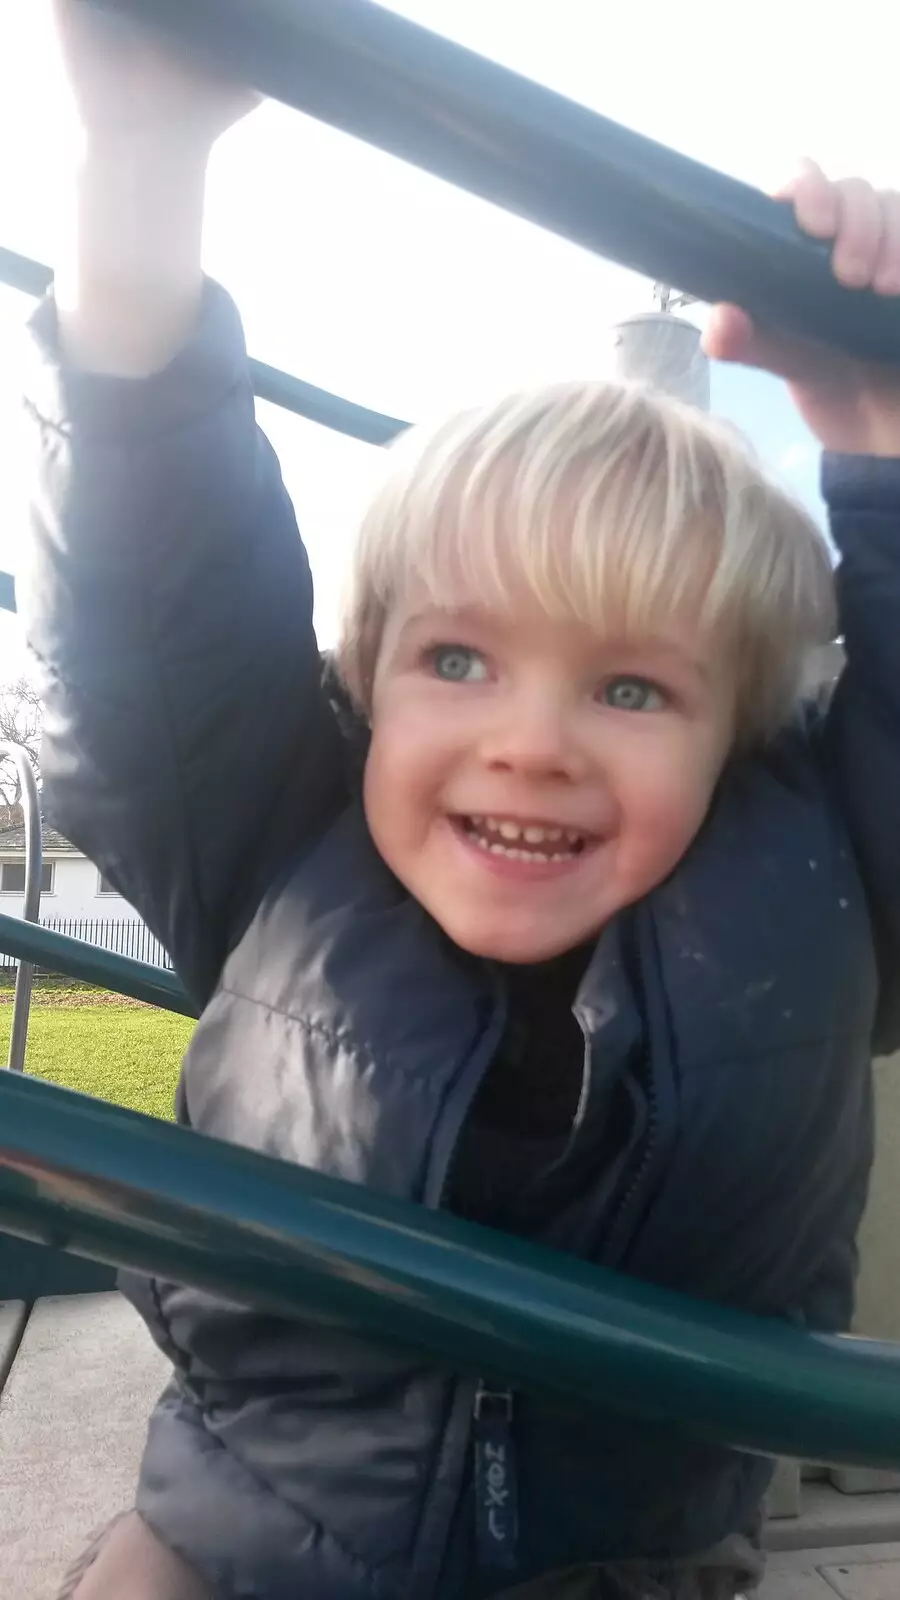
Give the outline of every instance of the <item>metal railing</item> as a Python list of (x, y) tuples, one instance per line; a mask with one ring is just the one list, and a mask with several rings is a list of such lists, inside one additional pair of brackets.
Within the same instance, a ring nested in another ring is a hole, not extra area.
[[(40, 927), (52, 933), (59, 933), (102, 951), (107, 951), (128, 957), (153, 968), (172, 970), (172, 963), (163, 945), (144, 922), (138, 919), (99, 917), (62, 917), (40, 918)], [(40, 971), (50, 973), (53, 969), (40, 964)], [(0, 952), (0, 966), (3, 962), (3, 956)]]
[(5, 914), (0, 914), (0, 947), (6, 954), (19, 960), (71, 978), (124, 994), (152, 1005), (191, 1016), (198, 1014), (176, 975), (171, 971), (119, 954)]
[[(25, 887), (22, 917), (25, 923), (37, 924), (40, 911), (42, 868), (42, 842), (40, 804), (36, 779), (28, 753), (24, 748), (14, 743), (0, 742), (0, 760), (9, 760), (14, 764), (18, 777), (25, 824), (26, 846)], [(7, 1066), (11, 1071), (22, 1071), (24, 1067), (34, 968), (33, 963), (22, 960), (17, 971)]]
[[(460, 1221), (23, 1077), (0, 1073), (0, 1225), (11, 1233), (92, 1258), (161, 1273), (240, 1302), (405, 1343), (459, 1367), (567, 1395), (579, 1404), (669, 1418), (734, 1446), (824, 1461), (900, 1465), (900, 1350), (871, 1341), (821, 1337), (701, 1304)], [(623, 262), (707, 298), (730, 298), (798, 332), (821, 337), (865, 357), (900, 357), (900, 308), (834, 284), (823, 248), (798, 235), (787, 209), (360, 0), (102, 0), (162, 28), (268, 92)], [(0, 945), (20, 956), (189, 1014), (191, 1005), (175, 977), (0, 915)]]

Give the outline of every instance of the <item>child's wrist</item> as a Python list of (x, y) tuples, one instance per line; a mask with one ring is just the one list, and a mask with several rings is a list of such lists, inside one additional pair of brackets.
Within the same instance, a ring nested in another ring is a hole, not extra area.
[(868, 385), (859, 392), (849, 391), (845, 408), (835, 408), (835, 413), (828, 421), (828, 425), (817, 429), (824, 448), (827, 452), (838, 455), (890, 459), (900, 457), (900, 376), (885, 368), (883, 372), (873, 376)]
[(201, 250), (207, 149), (196, 143), (128, 138), (116, 145), (92, 138), (80, 153), (71, 198), (71, 211), (56, 274), (56, 292), (64, 354), (73, 364), (95, 370), (142, 376), (169, 359), (189, 324), (202, 290)]
[(101, 170), (113, 174), (122, 171), (134, 172), (143, 168), (152, 173), (164, 169), (176, 174), (182, 163), (205, 169), (215, 141), (207, 130), (186, 122), (163, 122), (154, 116), (127, 123), (112, 121), (81, 129), (76, 147), (76, 170), (79, 174)]

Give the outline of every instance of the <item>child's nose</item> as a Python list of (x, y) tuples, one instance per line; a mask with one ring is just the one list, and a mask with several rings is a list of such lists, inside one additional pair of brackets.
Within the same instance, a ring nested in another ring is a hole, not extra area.
[(482, 756), (493, 770), (573, 782), (585, 774), (586, 764), (584, 752), (576, 736), (571, 720), (559, 706), (552, 703), (533, 702), (512, 704), (486, 735), (482, 744)]

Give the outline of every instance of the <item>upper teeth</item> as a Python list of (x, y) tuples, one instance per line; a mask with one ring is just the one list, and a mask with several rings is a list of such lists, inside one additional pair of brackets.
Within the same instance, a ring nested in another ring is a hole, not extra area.
[(469, 820), (474, 827), (482, 828), (495, 833), (501, 838), (512, 843), (520, 841), (533, 845), (558, 842), (564, 840), (567, 845), (577, 844), (585, 837), (579, 830), (558, 826), (547, 826), (535, 824), (521, 824), (508, 819), (501, 819), (488, 816), (472, 815)]

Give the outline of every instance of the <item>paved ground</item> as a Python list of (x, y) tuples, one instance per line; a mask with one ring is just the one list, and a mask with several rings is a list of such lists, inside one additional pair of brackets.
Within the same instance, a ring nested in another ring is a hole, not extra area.
[[(120, 1296), (104, 1294), (41, 1300), (23, 1325), (23, 1308), (15, 1303), (0, 1303), (0, 1591), (3, 1600), (51, 1600), (66, 1566), (96, 1528), (130, 1503), (148, 1413), (166, 1378), (166, 1366), (135, 1313)], [(795, 1504), (789, 1488), (780, 1509), (799, 1510), (799, 1515), (780, 1517), (769, 1524), (770, 1567), (760, 1600), (900, 1600), (900, 1492), (842, 1494), (827, 1482), (805, 1483)]]
[[(0, 1398), (0, 1595), (3, 1600), (51, 1600), (69, 1563), (97, 1527), (131, 1503), (146, 1422), (153, 1401), (164, 1385), (167, 1367), (134, 1310), (119, 1295), (92, 1295), (43, 1300), (33, 1309)], [(19, 1308), (0, 1305), (0, 1374), (4, 1367), (3, 1351), (16, 1337)]]
[(840, 1547), (775, 1554), (771, 1555), (769, 1571), (758, 1600), (834, 1600), (837, 1595), (842, 1600), (900, 1600), (900, 1541), (892, 1544)]

